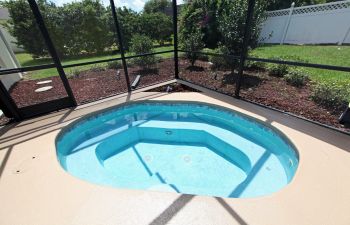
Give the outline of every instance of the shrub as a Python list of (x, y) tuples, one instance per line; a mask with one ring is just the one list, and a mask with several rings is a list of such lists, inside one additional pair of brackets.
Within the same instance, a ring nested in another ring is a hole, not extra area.
[(285, 81), (289, 84), (296, 87), (300, 87), (304, 86), (309, 79), (309, 78), (308, 74), (304, 71), (296, 69), (289, 72), (284, 77)]
[(122, 67), (121, 62), (119, 61), (110, 61), (112, 62), (108, 62), (107, 65), (107, 69), (118, 69)]
[(82, 69), (73, 69), (71, 70), (70, 70), (68, 74), (71, 75), (68, 77), (79, 77), (80, 74), (86, 70)]
[(313, 101), (314, 101), (318, 104), (326, 108), (330, 109), (334, 111), (338, 111), (343, 110), (346, 106), (348, 102), (350, 94), (348, 90), (349, 90), (350, 86), (349, 84), (341, 85), (334, 83), (327, 83), (323, 82), (323, 83), (316, 84), (313, 88), (313, 91), (311, 97)]
[[(282, 77), (286, 74), (288, 73), (289, 66), (284, 64), (269, 63), (268, 65), (267, 63), (267, 68), (268, 70), (270, 75), (278, 77)], [(269, 58), (271, 59), (276, 60), (284, 60), (284, 58), (280, 57)]]
[[(245, 67), (250, 68), (264, 68), (264, 70), (267, 66), (268, 65), (264, 62), (254, 61), (246, 60), (245, 65)], [(259, 58), (259, 55), (252, 53), (251, 54), (250, 52), (249, 57), (258, 58)]]
[(181, 37), (181, 39), (185, 39), (181, 41), (182, 48), (187, 51), (191, 51), (192, 52), (187, 52), (185, 53), (185, 57), (190, 60), (192, 66), (194, 66), (196, 60), (198, 59), (199, 55), (198, 53), (193, 53), (203, 49), (204, 45), (202, 41), (203, 35), (199, 29), (197, 29), (191, 36), (187, 37)]
[(223, 56), (230, 54), (225, 46), (219, 46), (219, 47), (210, 51), (209, 53), (217, 54), (219, 55), (209, 55), (209, 60), (212, 64), (212, 68), (215, 69), (232, 69), (237, 63), (237, 59), (235, 59), (230, 56)]
[[(208, 58), (209, 58), (209, 62), (213, 63), (212, 64), (212, 69), (223, 69), (225, 67), (225, 63), (222, 56), (216, 55), (209, 55)], [(214, 49), (213, 49), (207, 52), (214, 54), (222, 54), (221, 50), (218, 48)]]
[[(131, 40), (131, 44), (130, 49), (135, 55), (138, 55), (148, 53), (152, 53), (153, 51), (153, 44), (152, 40), (148, 37), (144, 35), (134, 35)], [(133, 58), (133, 63), (139, 66), (143, 69), (149, 69), (154, 66), (155, 63), (156, 65), (157, 59), (154, 55), (148, 55), (150, 56), (145, 56)]]
[(90, 70), (92, 72), (102, 72), (106, 70), (105, 66), (99, 65), (95, 65), (91, 67)]
[[(289, 70), (291, 67), (287, 65), (283, 64), (282, 64), (268, 63), (270, 64), (265, 64), (267, 69), (269, 70), (269, 74), (273, 76), (282, 77), (286, 74), (287, 74)], [(268, 58), (271, 59), (285, 61), (291, 61), (300, 62), (304, 62), (304, 63), (308, 62), (307, 60), (303, 59), (298, 56), (292, 55), (284, 55), (286, 56), (274, 57)]]

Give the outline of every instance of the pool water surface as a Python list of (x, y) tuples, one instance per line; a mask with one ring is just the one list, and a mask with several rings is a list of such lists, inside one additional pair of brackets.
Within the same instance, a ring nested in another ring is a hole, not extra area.
[(57, 155), (62, 167), (69, 173), (76, 177), (93, 183), (121, 188), (174, 192), (181, 193), (225, 197), (243, 198), (267, 195), (280, 190), (292, 180), (298, 165), (298, 155), (291, 142), (278, 131), (270, 126), (237, 112), (221, 107), (200, 103), (170, 102), (139, 102), (124, 105), (106, 110), (83, 118), (63, 129), (56, 139)]

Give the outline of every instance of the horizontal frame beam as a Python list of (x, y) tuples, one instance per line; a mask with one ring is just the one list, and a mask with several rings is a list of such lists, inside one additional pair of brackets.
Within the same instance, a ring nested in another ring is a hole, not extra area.
[(179, 52), (188, 53), (192, 53), (205, 55), (209, 55), (223, 57), (230, 57), (234, 59), (240, 59), (240, 56), (238, 55), (229, 55), (225, 54), (213, 53), (207, 52), (195, 51), (179, 50), (178, 50)]
[[(247, 57), (246, 60), (251, 61), (271, 63), (305, 67), (323, 69), (338, 71), (346, 72), (350, 72), (350, 67), (336, 66), (320, 64), (307, 63), (292, 61), (288, 61), (271, 59), (251, 57)], [(31, 66), (18, 68), (0, 70), (0, 75), (6, 75), (14, 73), (22, 72), (26, 72), (46, 69), (55, 68), (55, 64), (47, 64), (35, 66)], [(114, 61), (121, 60), (121, 57), (102, 60), (98, 60), (81, 63), (63, 65), (63, 68), (67, 68), (87, 65)], [(203, 52), (194, 52), (182, 50), (178, 50), (179, 52), (188, 53), (196, 53), (198, 54), (209, 55), (227, 57), (231, 57), (235, 59), (239, 59), (239, 56), (213, 53)], [(127, 56), (124, 58), (128, 59), (145, 56), (161, 54), (174, 52), (174, 50), (169, 50), (167, 51), (163, 51), (151, 53), (147, 53), (138, 55)]]

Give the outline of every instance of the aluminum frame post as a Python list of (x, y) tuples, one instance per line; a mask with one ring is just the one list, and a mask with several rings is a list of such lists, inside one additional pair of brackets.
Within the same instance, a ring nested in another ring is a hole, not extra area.
[(38, 25), (43, 37), (49, 52), (52, 58), (57, 70), (60, 77), (63, 83), (65, 89), (72, 102), (72, 106), (76, 106), (77, 104), (76, 100), (73, 93), (68, 80), (65, 73), (58, 55), (56, 49), (54, 45), (47, 29), (40, 11), (38, 6), (35, 0), (28, 0), (28, 2)]
[(236, 84), (235, 97), (239, 98), (240, 88), (241, 90), (241, 84), (243, 80), (243, 76), (244, 68), (245, 61), (247, 57), (247, 53), (249, 42), (251, 31), (251, 25), (253, 17), (254, 10), (255, 4), (255, 0), (249, 0), (248, 3), (248, 7), (245, 25), (244, 33), (243, 46), (240, 58), (240, 61), (238, 75), (237, 83)]
[(131, 92), (131, 87), (128, 72), (125, 56), (124, 46), (123, 43), (123, 39), (118, 19), (114, 2), (114, 0), (110, 0), (110, 2), (112, 14), (113, 17), (116, 30), (118, 42), (119, 42), (119, 47), (121, 55), (124, 72), (125, 77), (127, 85), (128, 92)]
[(173, 25), (174, 43), (174, 60), (175, 74), (175, 78), (178, 79), (179, 77), (178, 59), (178, 40), (177, 23), (177, 2), (176, 0), (172, 0), (173, 16)]

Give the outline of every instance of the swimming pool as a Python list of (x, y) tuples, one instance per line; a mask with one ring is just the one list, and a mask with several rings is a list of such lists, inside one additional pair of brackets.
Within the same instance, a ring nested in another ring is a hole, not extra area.
[(57, 156), (61, 165), (66, 171), (74, 176), (93, 183), (121, 188), (176, 192), (189, 194), (241, 198), (263, 196), (280, 190), (292, 180), (298, 166), (298, 155), (291, 142), (278, 131), (270, 126), (237, 112), (221, 107), (202, 103), (186, 102), (152, 102), (146, 101), (126, 104), (87, 116), (69, 125), (60, 132), (56, 139)]

